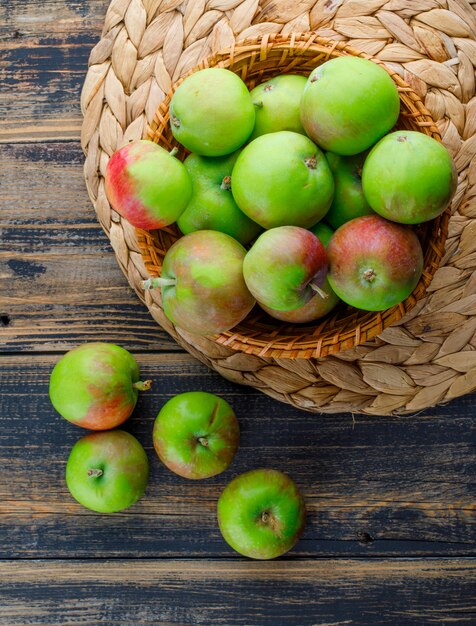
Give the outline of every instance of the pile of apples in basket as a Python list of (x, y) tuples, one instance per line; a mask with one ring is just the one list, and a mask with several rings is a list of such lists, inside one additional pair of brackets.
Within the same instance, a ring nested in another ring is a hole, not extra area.
[(325, 316), (341, 301), (367, 311), (383, 311), (405, 300), (416, 287), (423, 269), (423, 251), (414, 226), (435, 218), (445, 210), (455, 192), (457, 177), (452, 158), (442, 144), (421, 132), (393, 129), (401, 112), (397, 87), (385, 69), (372, 61), (347, 55), (322, 63), (308, 77), (282, 74), (256, 86), (251, 92), (237, 74), (222, 68), (209, 68), (192, 73), (176, 89), (169, 108), (171, 130), (176, 140), (191, 152), (183, 162), (157, 144), (146, 140), (131, 142), (113, 154), (106, 170), (106, 193), (113, 208), (133, 225), (146, 230), (159, 229), (176, 222), (182, 234), (164, 256), (161, 276), (144, 281), (145, 288), (161, 288), (163, 311), (174, 324), (194, 334), (210, 335), (227, 331), (244, 319), (256, 303), (275, 319), (304, 324)]

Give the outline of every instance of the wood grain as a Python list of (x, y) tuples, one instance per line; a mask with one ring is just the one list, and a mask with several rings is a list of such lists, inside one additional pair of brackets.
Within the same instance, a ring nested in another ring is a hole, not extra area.
[[(474, 452), (474, 395), (409, 418), (310, 415), (274, 401), (255, 390), (237, 387), (182, 353), (150, 317), (119, 271), (108, 241), (98, 225), (83, 183), (79, 97), (90, 51), (99, 38), (108, 0), (3, 0), (0, 5), (0, 158), (2, 164), (0, 193), (0, 560), (0, 626), (44, 624), (174, 625), (199, 624), (298, 626), (476, 624), (474, 599), (475, 557)], [(113, 341), (135, 351), (143, 373), (155, 380), (153, 390), (142, 396), (132, 418), (124, 425), (143, 442), (151, 462), (151, 479), (144, 498), (129, 510), (109, 516), (93, 514), (73, 501), (64, 485), (64, 468), (71, 445), (86, 432), (67, 423), (55, 413), (48, 400), (48, 378), (59, 354), (86, 340)], [(257, 465), (282, 468), (295, 478), (305, 494), (309, 512), (305, 535), (293, 551), (281, 561), (256, 564), (237, 557), (221, 539), (215, 519), (216, 500), (225, 484), (235, 475)], [(201, 388), (224, 396), (234, 407), (241, 423), (242, 441), (236, 460), (224, 475), (202, 483), (190, 483), (168, 472), (157, 460), (150, 441), (154, 417), (171, 394)], [(299, 17), (298, 2), (262, 2), (267, 19)], [(313, 25), (320, 16), (334, 16), (343, 3), (318, 1), (312, 10)], [(417, 12), (410, 1), (380, 3), (384, 11), (408, 6), (409, 17)], [(208, 10), (236, 7), (237, 0), (208, 0)], [(356, 13), (368, 10), (359, 2), (346, 2)], [(182, 3), (168, 0), (160, 5), (173, 10)], [(430, 11), (444, 5), (422, 0)], [(454, 1), (442, 3), (454, 11)], [(305, 1), (302, 12), (315, 3)]]
[(24, 42), (30, 45), (39, 40), (63, 40), (67, 42), (72, 34), (94, 33), (97, 37), (102, 29), (105, 15), (109, 2), (105, 0), (30, 0), (26, 3), (22, 0), (9, 0), (0, 6), (0, 40), (11, 44)]
[(140, 623), (160, 626), (210, 624), (227, 626), (231, 624), (273, 626), (288, 624), (303, 626), (368, 626), (379, 625), (409, 626), (462, 624), (468, 626), (475, 623), (476, 611), (471, 597), (476, 581), (476, 568), (474, 559), (402, 560), (319, 560), (260, 562), (121, 561), (3, 562), (0, 577), (0, 621), (8, 626), (43, 624), (89, 625), (104, 624), (123, 626)]
[(2, 94), (0, 101), (0, 141), (31, 141), (78, 138), (80, 134), (81, 118), (79, 103), (79, 95), (86, 71), (89, 54), (101, 31), (108, 0), (30, 0), (26, 3), (21, 0), (9, 0), (0, 4), (0, 90)]
[(87, 194), (82, 173), (83, 157), (78, 143), (53, 143), (43, 144), (8, 144), (0, 147), (2, 167), (0, 226), (0, 351), (67, 350), (80, 341), (101, 339), (120, 343), (129, 349), (146, 350), (179, 350), (178, 346), (155, 322), (129, 286), (116, 263), (109, 241), (98, 224)]
[[(143, 375), (154, 380), (152, 391), (142, 394), (133, 416), (124, 426), (140, 439), (151, 460), (151, 475), (146, 495), (138, 504), (122, 513), (108, 516), (94, 514), (73, 501), (64, 483), (64, 466), (73, 443), (86, 432), (64, 421), (51, 407), (47, 392), (49, 376), (57, 356), (15, 356), (2, 356), (0, 415), (0, 465), (9, 469), (0, 474), (0, 553), (3, 558), (67, 557), (72, 554), (79, 557), (172, 557), (233, 556), (218, 532), (215, 514), (216, 500), (231, 477), (255, 467), (274, 467), (290, 474), (303, 489), (309, 511), (305, 534), (292, 554), (309, 556), (352, 555), (473, 555), (476, 523), (474, 499), (475, 458), (471, 443), (473, 423), (471, 402), (462, 398), (453, 410), (442, 406), (427, 413), (425, 418), (355, 418), (348, 415), (315, 417), (269, 399), (257, 391), (247, 391), (224, 380), (185, 354), (139, 354), (138, 359)], [(156, 413), (171, 395), (196, 388), (223, 395), (234, 407), (241, 424), (241, 446), (231, 468), (219, 477), (198, 483), (180, 478), (161, 465), (153, 450), (151, 434)]]

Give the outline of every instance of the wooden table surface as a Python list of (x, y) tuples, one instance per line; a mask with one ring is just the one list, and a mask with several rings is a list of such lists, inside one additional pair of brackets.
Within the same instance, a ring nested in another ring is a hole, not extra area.
[[(117, 266), (108, 241), (98, 225), (83, 182), (79, 98), (90, 49), (98, 39), (109, 0), (2, 0), (0, 7), (0, 383), (0, 559), (0, 623), (4, 626), (31, 624), (126, 624), (363, 625), (476, 624), (474, 397), (466, 397), (408, 418), (310, 415), (274, 401), (257, 391), (232, 385), (187, 355), (156, 325), (128, 285)], [(126, 428), (142, 441), (151, 462), (151, 478), (144, 498), (131, 509), (112, 515), (94, 514), (73, 501), (64, 484), (64, 468), (70, 448), (83, 433), (56, 414), (48, 400), (49, 372), (62, 353), (81, 342), (94, 340), (116, 342), (135, 353), (144, 374), (154, 380), (153, 390), (142, 396)], [(215, 518), (216, 499), (226, 483), (237, 474), (262, 465), (287, 471), (302, 488), (309, 511), (303, 539), (286, 557), (272, 562), (252, 562), (233, 553), (221, 538)], [(222, 395), (236, 409), (242, 429), (242, 444), (232, 467), (219, 477), (199, 483), (184, 480), (164, 469), (153, 452), (151, 428), (159, 408), (174, 394), (199, 388)]]

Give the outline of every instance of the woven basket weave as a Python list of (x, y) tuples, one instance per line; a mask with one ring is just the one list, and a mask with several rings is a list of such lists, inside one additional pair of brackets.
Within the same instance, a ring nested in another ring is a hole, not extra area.
[[(449, 206), (445, 213), (424, 227), (421, 238), (425, 253), (423, 274), (412, 294), (403, 302), (383, 312), (366, 312), (342, 305), (329, 316), (311, 325), (286, 324), (272, 319), (257, 307), (236, 327), (213, 338), (219, 344), (254, 355), (277, 358), (318, 358), (349, 349), (374, 337), (407, 314), (424, 295), (443, 256), (450, 212)], [(189, 73), (208, 67), (225, 67), (240, 75), (250, 89), (261, 82), (279, 74), (298, 73), (307, 76), (315, 67), (332, 58), (347, 55), (370, 59), (384, 67), (382, 62), (354, 49), (346, 43), (319, 37), (314, 33), (293, 34), (287, 36), (267, 35), (236, 43), (231, 49), (220, 51), (203, 61)], [(419, 131), (441, 141), (441, 136), (429, 112), (413, 89), (394, 71), (388, 70), (399, 91), (401, 113), (396, 128)], [(180, 235), (175, 229), (149, 232), (138, 229), (137, 238), (147, 270), (151, 276), (160, 276), (163, 254)], [(159, 106), (148, 132), (148, 137), (168, 150), (178, 147), (177, 157), (183, 159), (188, 154), (172, 135), (169, 118), (169, 106), (174, 90), (184, 81), (182, 76)], [(152, 292), (152, 298), (161, 306), (160, 291)]]
[[(100, 222), (109, 237), (122, 270), (155, 319), (175, 340), (200, 360), (235, 382), (251, 385), (280, 400), (308, 410), (327, 413), (349, 411), (373, 414), (411, 413), (475, 390), (476, 386), (476, 150), (476, 104), (475, 91), (476, 41), (476, 18), (473, 3), (461, 0), (302, 0), (113, 0), (107, 13), (102, 37), (91, 53), (89, 69), (82, 93), (83, 126), (81, 143), (86, 154), (85, 179)], [(445, 144), (454, 157), (458, 172), (458, 188), (453, 202), (445, 253), (427, 293), (399, 322), (359, 346), (321, 359), (282, 359), (244, 354), (206, 338), (198, 338), (173, 327), (150, 292), (143, 293), (140, 282), (148, 276), (134, 228), (112, 211), (105, 196), (103, 174), (113, 151), (130, 140), (145, 135), (160, 103), (175, 82), (210, 54), (233, 45), (236, 40), (314, 30), (318, 35), (346, 43), (380, 59), (414, 89), (432, 116)]]

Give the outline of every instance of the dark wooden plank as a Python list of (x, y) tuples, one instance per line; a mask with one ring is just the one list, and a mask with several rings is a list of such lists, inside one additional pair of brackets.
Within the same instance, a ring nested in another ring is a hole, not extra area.
[(178, 346), (160, 328), (129, 286), (117, 264), (110, 244), (98, 223), (87, 193), (82, 174), (83, 157), (78, 143), (53, 143), (49, 144), (20, 144), (0, 146), (0, 158), (2, 164), (0, 232), (0, 351), (64, 350), (81, 341), (104, 339), (118, 342), (131, 349), (164, 350), (178, 350)]
[(413, 626), (461, 624), (475, 624), (476, 610), (472, 599), (476, 580), (476, 562), (472, 559), (416, 560), (322, 560), (313, 561), (237, 562), (198, 561), (134, 561), (3, 562), (0, 575), (0, 621), (11, 626), (42, 624), (88, 625), (105, 624), (117, 626), (151, 624), (158, 626), (210, 624), (232, 626), (238, 625), (269, 626), (374, 626)]
[(89, 54), (100, 35), (109, 0), (30, 0), (26, 3), (21, 0), (6, 0), (0, 4), (0, 89), (2, 96), (0, 103), (0, 141), (10, 141), (14, 140), (31, 141), (54, 138), (66, 139), (79, 137), (81, 122), (79, 96), (86, 71)]
[[(66, 253), (76, 252), (76, 245), (81, 242), (81, 234), (71, 240), (72, 229), (93, 228), (99, 230), (94, 210), (88, 196), (83, 175), (84, 158), (79, 142), (51, 143), (30, 144), (0, 144), (0, 157), (2, 164), (1, 192), (2, 196), (2, 211), (0, 215), (2, 230), (1, 251), (19, 254), (33, 252), (52, 253), (48, 232), (54, 228), (58, 231), (52, 243), (56, 251)], [(58, 237), (62, 237), (61, 248), (58, 249)], [(87, 237), (85, 243), (90, 243)]]
[[(118, 268), (114, 257), (111, 253), (100, 257), (76, 256), (49, 258), (45, 256), (33, 257), (29, 256), (17, 262), (9, 261), (0, 264), (6, 266), (5, 276), (15, 278), (15, 288), (8, 289), (10, 281), (2, 281), (2, 293), (0, 297), (0, 351), (7, 352), (48, 350), (53, 351), (64, 351), (80, 342), (102, 340), (120, 343), (129, 349), (144, 350), (179, 350), (178, 346), (152, 319), (147, 309), (139, 300)], [(108, 285), (104, 285), (105, 275)]]
[[(270, 399), (259, 392), (231, 384), (184, 354), (144, 354), (137, 356), (144, 375), (154, 380), (153, 390), (142, 395), (133, 417), (124, 425), (141, 440), (151, 460), (151, 477), (145, 497), (133, 508), (112, 516), (92, 514), (71, 499), (64, 482), (64, 467), (72, 444), (86, 432), (66, 422), (51, 407), (47, 394), (48, 378), (57, 356), (2, 356), (0, 375), (0, 465), (9, 471), (0, 472), (0, 554), (4, 557), (86, 557), (233, 556), (218, 532), (215, 515), (216, 500), (227, 482), (238, 473), (264, 465), (287, 471), (303, 489), (309, 512), (306, 530), (293, 555), (475, 555), (476, 525), (474, 499), (475, 462), (473, 404), (468, 397), (413, 418), (386, 418), (338, 415), (330, 417), (308, 414)], [(222, 395), (235, 407), (242, 429), (241, 447), (231, 468), (219, 477), (199, 483), (182, 479), (162, 466), (154, 453), (151, 438), (152, 424), (159, 409), (171, 395), (192, 389), (203, 389)]]
[(64, 45), (52, 43), (21, 46), (17, 44), (0, 44), (0, 88), (2, 95), (0, 102), (0, 141), (39, 141), (51, 138), (64, 140), (79, 137), (81, 126), (81, 115), (79, 97), (86, 72), (89, 53), (97, 38), (92, 36), (85, 38), (71, 34), (68, 38), (68, 43)]
[(102, 29), (105, 15), (110, 0), (30, 0), (26, 3), (22, 0), (3, 0), (0, 9), (0, 41), (16, 43), (27, 42), (35, 43), (38, 39), (60, 41), (72, 33), (81, 34), (90, 34), (93, 29), (99, 33)]

